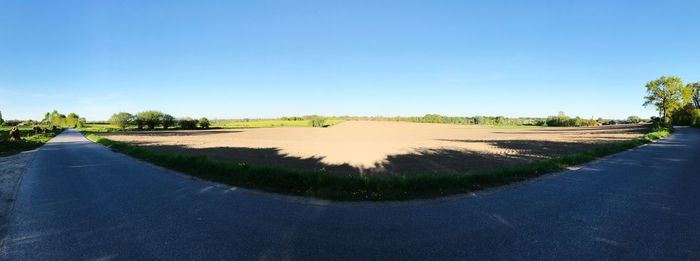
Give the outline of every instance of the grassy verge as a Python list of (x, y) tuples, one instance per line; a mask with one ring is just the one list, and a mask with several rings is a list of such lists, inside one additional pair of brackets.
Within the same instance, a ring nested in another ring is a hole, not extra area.
[(273, 192), (336, 200), (352, 201), (369, 200), (375, 201), (388, 200), (401, 200), (436, 197), (466, 192), (519, 181), (549, 173), (563, 170), (567, 167), (582, 164), (604, 156), (624, 151), (669, 135), (668, 130), (658, 129), (640, 138), (623, 142), (601, 146), (589, 151), (493, 171), (465, 173), (458, 175), (404, 177), (406, 176), (382, 177), (332, 174), (320, 171), (299, 171), (277, 168), (256, 166), (213, 160), (205, 156), (198, 156), (167, 153), (107, 139), (92, 133), (85, 133), (88, 138), (105, 146), (139, 159), (201, 178), (221, 183)]
[(0, 129), (0, 157), (12, 155), (20, 152), (34, 149), (42, 145), (60, 133), (62, 129), (45, 133), (35, 135), (31, 129), (32, 128), (20, 128), (20, 134), (23, 139), (22, 141), (9, 141), (9, 132), (10, 128), (4, 127)]

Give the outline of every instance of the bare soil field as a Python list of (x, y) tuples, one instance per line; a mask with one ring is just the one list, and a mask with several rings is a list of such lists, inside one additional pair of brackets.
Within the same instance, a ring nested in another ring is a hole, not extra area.
[(488, 127), (440, 124), (428, 124), (401, 122), (349, 121), (327, 128), (274, 128), (139, 132), (103, 133), (99, 135), (113, 140), (122, 141), (170, 152), (202, 154), (215, 159), (265, 166), (283, 167), (303, 170), (324, 169), (331, 172), (372, 174), (377, 175), (430, 175), (463, 173), (469, 171), (494, 169), (530, 161), (589, 150), (601, 144), (626, 140), (642, 136), (649, 128), (645, 125), (622, 125), (597, 127), (498, 129)]

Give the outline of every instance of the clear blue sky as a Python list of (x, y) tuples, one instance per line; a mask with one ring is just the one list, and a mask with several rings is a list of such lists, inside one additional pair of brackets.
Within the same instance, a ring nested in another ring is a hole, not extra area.
[(75, 112), (92, 120), (106, 119), (114, 112), (156, 109), (178, 116), (207, 116), (213, 118), (252, 118), (312, 114), (335, 115), (419, 115), (434, 113), (456, 116), (482, 115), (535, 116), (553, 115), (560, 111), (584, 117), (622, 118), (631, 115), (650, 116), (656, 113), (641, 106), (645, 83), (662, 75), (677, 75), (688, 81), (700, 81), (700, 1), (455, 1), (299, 1), (49, 1), (5, 0), (0, 3), (0, 109), (6, 119), (41, 118), (45, 111), (56, 109), (64, 113)]

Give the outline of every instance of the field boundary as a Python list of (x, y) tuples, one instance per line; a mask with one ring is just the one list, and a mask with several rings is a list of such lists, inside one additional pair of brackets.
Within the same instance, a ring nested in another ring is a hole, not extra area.
[(214, 160), (202, 155), (187, 155), (157, 151), (152, 149), (108, 139), (91, 132), (83, 131), (84, 135), (89, 139), (113, 150), (153, 164), (203, 179), (228, 185), (265, 191), (330, 200), (347, 201), (376, 201), (422, 199), (441, 197), (474, 191), (521, 181), (573, 167), (640, 146), (667, 136), (670, 132), (665, 129), (657, 129), (639, 138), (606, 145), (587, 151), (491, 171), (482, 171), (440, 176), (401, 176), (381, 177), (365, 175), (328, 173), (323, 171), (302, 171), (273, 167), (258, 166), (242, 163)]

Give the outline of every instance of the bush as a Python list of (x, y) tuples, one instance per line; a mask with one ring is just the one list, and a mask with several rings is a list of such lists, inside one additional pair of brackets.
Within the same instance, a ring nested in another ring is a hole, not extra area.
[(549, 116), (546, 121), (546, 125), (549, 126), (570, 126), (570, 117), (566, 116), (564, 112), (558, 112), (560, 113), (556, 116)]
[(197, 127), (198, 121), (189, 117), (186, 117), (179, 120), (178, 123), (181, 129), (189, 130), (198, 128)]
[(19, 129), (15, 126), (9, 132), (9, 136), (10, 140), (13, 140), (17, 141), (21, 140), (20, 133)]
[(136, 114), (136, 117), (139, 122), (136, 124), (141, 123), (141, 128), (144, 124), (145, 125), (149, 128), (148, 129), (152, 130), (157, 126), (162, 124), (163, 115), (165, 115), (161, 112), (157, 111), (143, 111), (145, 112), (140, 112)]
[(199, 123), (200, 127), (204, 129), (208, 129), (210, 126), (210, 121), (205, 117), (203, 117), (199, 119)]
[(310, 125), (313, 127), (325, 127), (325, 123), (326, 119), (324, 117), (316, 116), (318, 117), (313, 117), (310, 122)]
[(112, 115), (109, 120), (110, 124), (115, 125), (122, 129), (125, 129), (134, 124), (135, 117), (131, 114), (126, 112), (120, 112)]
[(599, 123), (599, 121), (594, 119), (586, 120), (579, 117), (571, 118), (567, 116), (561, 111), (557, 116), (549, 116), (546, 121), (546, 126), (561, 127), (572, 127), (593, 126), (597, 126)]

